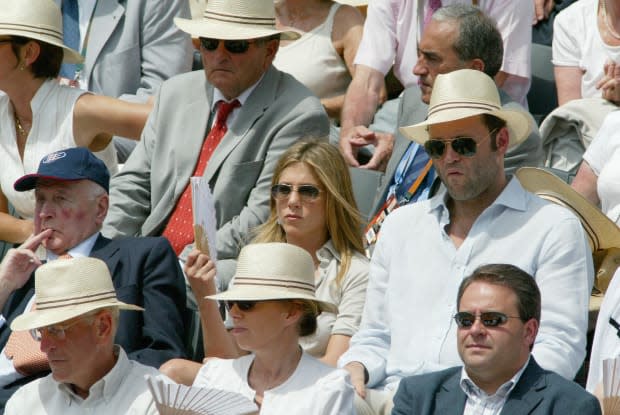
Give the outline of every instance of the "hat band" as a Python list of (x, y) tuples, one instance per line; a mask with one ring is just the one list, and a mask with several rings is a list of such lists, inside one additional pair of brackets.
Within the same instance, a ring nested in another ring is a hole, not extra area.
[(243, 278), (234, 278), (234, 286), (243, 286), (241, 285), (251, 286), (274, 287), (278, 287), (290, 289), (290, 288), (309, 292), (311, 294), (315, 294), (315, 285), (303, 282), (287, 280), (260, 278)]
[(99, 302), (106, 300), (117, 300), (115, 290), (84, 296), (74, 297), (62, 299), (55, 300), (41, 301), (37, 301), (37, 310), (46, 310), (88, 303), (92, 303)]
[(248, 17), (244, 17), (232, 15), (217, 13), (211, 11), (205, 10), (203, 17), (206, 20), (213, 20), (230, 23), (235, 23), (239, 24), (257, 26), (255, 25), (270, 27), (275, 27), (275, 18)]
[(19, 32), (23, 32), (25, 37), (29, 37), (29, 35), (36, 34), (44, 35), (53, 37), (58, 41), (62, 43), (63, 41), (63, 37), (62, 32), (52, 28), (47, 28), (39, 26), (22, 24), (6, 23), (0, 24), (0, 29), (14, 30)]
[(500, 110), (499, 106), (491, 104), (468, 102), (451, 101), (446, 103), (440, 103), (434, 106), (429, 110), (428, 117), (429, 118), (437, 113), (444, 111), (460, 109), (478, 109), (486, 111), (493, 111)]

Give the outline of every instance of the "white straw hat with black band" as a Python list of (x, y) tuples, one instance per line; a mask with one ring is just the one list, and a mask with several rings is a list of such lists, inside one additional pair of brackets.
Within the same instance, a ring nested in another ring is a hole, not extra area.
[(3, 0), (0, 4), (0, 35), (13, 36), (18, 36), (39, 41), (62, 48), (64, 53), (63, 62), (68, 63), (79, 63), (83, 62), (83, 57), (76, 51), (64, 45), (63, 38), (63, 28), (61, 11), (57, 5), (51, 0)]
[(291, 30), (282, 30), (276, 29), (274, 0), (208, 0), (202, 19), (192, 19), (175, 18), (174, 22), (180, 29), (194, 37), (212, 38), (226, 40), (241, 40), (267, 37), (279, 34), (281, 40), (294, 40), (299, 38), (300, 34)]
[(102, 308), (115, 307), (121, 309), (143, 311), (141, 307), (118, 301), (109, 270), (105, 262), (95, 258), (83, 257), (85, 258), (61, 259), (51, 261), (39, 267), (35, 272), (35, 309), (25, 313), (15, 318), (10, 326), (12, 330), (27, 330), (39, 328), (59, 323)]
[(314, 264), (309, 253), (303, 249), (294, 245), (285, 243), (258, 243), (247, 245), (242, 249), (238, 258), (236, 271), (231, 284), (231, 288), (224, 292), (205, 297), (216, 300), (259, 301), (294, 299), (309, 300), (315, 302), (322, 311), (337, 313), (337, 308), (334, 304), (317, 299), (315, 295)]
[(529, 115), (524, 111), (503, 109), (495, 82), (487, 75), (481, 71), (469, 69), (463, 69), (444, 74), (438, 75), (434, 83), (431, 95), (427, 120), (417, 124), (399, 128), (405, 137), (422, 145), (430, 138), (428, 130), (429, 125), (438, 124), (485, 114), (492, 115), (505, 121), (509, 132), (509, 147), (513, 147), (525, 140), (531, 131), (532, 127)]

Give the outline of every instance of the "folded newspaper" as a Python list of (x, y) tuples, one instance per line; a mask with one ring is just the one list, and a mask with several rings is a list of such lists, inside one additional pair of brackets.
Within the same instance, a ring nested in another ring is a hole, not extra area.
[(238, 415), (255, 414), (258, 410), (256, 404), (241, 394), (211, 388), (193, 387), (170, 383), (152, 376), (146, 376), (147, 383), (160, 415)]
[(213, 197), (209, 187), (208, 181), (203, 177), (191, 177), (192, 197), (192, 204), (195, 244), (196, 248), (209, 256), (214, 263), (217, 261), (216, 236), (217, 224)]

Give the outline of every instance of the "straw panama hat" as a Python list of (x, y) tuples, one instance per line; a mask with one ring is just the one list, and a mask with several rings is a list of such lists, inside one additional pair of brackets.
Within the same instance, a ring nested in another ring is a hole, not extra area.
[(63, 28), (61, 11), (57, 5), (51, 0), (4, 0), (0, 6), (0, 35), (19, 36), (44, 42), (62, 48), (64, 52), (63, 62), (68, 63), (81, 63), (84, 59), (78, 52), (65, 46), (63, 42)]
[(229, 40), (239, 40), (259, 38), (280, 34), (280, 38), (284, 40), (295, 40), (301, 36), (296, 31), (277, 30), (275, 26), (275, 9), (273, 0), (208, 0), (202, 19), (193, 20), (175, 17), (174, 22), (180, 29), (194, 37), (199, 37)]
[(453, 121), (483, 114), (489, 114), (505, 120), (510, 133), (509, 147), (513, 147), (526, 139), (532, 128), (528, 114), (521, 110), (503, 110), (498, 91), (493, 79), (481, 71), (469, 69), (464, 69), (438, 75), (432, 90), (428, 112), (427, 120), (417, 124), (399, 128), (405, 137), (420, 144), (424, 144), (429, 139), (428, 126), (430, 125)]
[(35, 273), (35, 297), (36, 309), (16, 317), (11, 324), (11, 329), (16, 331), (34, 329), (59, 323), (101, 308), (114, 307), (121, 309), (143, 311), (141, 307), (124, 303), (118, 300), (107, 265), (100, 259), (85, 257), (84, 258), (62, 259), (51, 261), (39, 267)]
[(579, 218), (588, 238), (590, 246), (593, 252), (610, 248), (620, 248), (620, 228), (603, 213), (569, 185), (553, 174), (541, 168), (523, 167), (515, 173), (520, 182), (525, 189), (545, 199), (568, 208)]
[(337, 313), (337, 308), (334, 304), (318, 300), (315, 295), (315, 286), (314, 265), (310, 254), (303, 249), (294, 245), (285, 243), (254, 243), (246, 246), (241, 250), (238, 260), (236, 271), (232, 281), (232, 287), (226, 291), (218, 294), (205, 297), (216, 300), (257, 301), (287, 299), (300, 299), (314, 301), (322, 311)]

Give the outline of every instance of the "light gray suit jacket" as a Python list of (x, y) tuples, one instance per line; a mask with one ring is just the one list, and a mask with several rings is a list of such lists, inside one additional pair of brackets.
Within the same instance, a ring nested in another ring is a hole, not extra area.
[[(418, 86), (413, 86), (405, 89), (401, 98), (398, 110), (398, 117), (394, 146), (392, 153), (379, 187), (376, 192), (371, 213), (371, 219), (384, 204), (388, 189), (400, 161), (411, 142), (400, 133), (399, 127), (415, 124), (425, 120), (428, 113), (428, 106), (421, 99), (421, 92)], [(526, 140), (516, 147), (509, 150), (505, 156), (505, 170), (507, 174), (513, 174), (518, 168), (526, 166), (541, 167), (543, 160), (543, 154), (540, 134), (534, 119), (530, 116), (533, 130)], [(524, 110), (522, 106), (514, 101), (503, 91), (499, 89), (502, 104), (504, 109), (517, 109)]]
[[(291, 76), (270, 67), (238, 113), (235, 120), (209, 160), (204, 176), (208, 178), (214, 197), (218, 230), (217, 234), (218, 259), (236, 258), (249, 230), (265, 221), (268, 216), (272, 173), (281, 154), (303, 136), (328, 136), (329, 121), (317, 97)], [(185, 188), (195, 167), (208, 127), (210, 107), (213, 96), (213, 86), (207, 82), (203, 70), (174, 77), (162, 84), (153, 109), (146, 123), (141, 140), (123, 168), (110, 182), (110, 206), (103, 232), (106, 236), (115, 237), (120, 235), (141, 236), (153, 236), (161, 234), (178, 199)]]
[(153, 94), (163, 81), (177, 74), (191, 71), (193, 51), (190, 36), (177, 28), (173, 21), (174, 17), (190, 17), (189, 6), (187, 0), (99, 0), (94, 11), (87, 48), (83, 75), (88, 80), (89, 90), (101, 94), (133, 101), (145, 101), (147, 97)]

